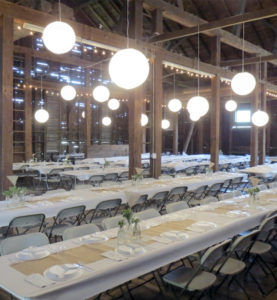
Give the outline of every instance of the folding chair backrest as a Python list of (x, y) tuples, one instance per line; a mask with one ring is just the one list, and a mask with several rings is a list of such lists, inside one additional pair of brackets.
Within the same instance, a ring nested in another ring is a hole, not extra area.
[(273, 215), (273, 216), (266, 218), (263, 220), (259, 227), (259, 231), (260, 231), (258, 235), (257, 239), (261, 240), (261, 239), (265, 241), (269, 235), (273, 230), (277, 228), (276, 223), (277, 219), (277, 215)]
[(109, 210), (119, 208), (121, 204), (122, 200), (120, 199), (113, 199), (109, 200), (106, 200), (99, 203), (97, 205), (95, 209), (96, 211), (99, 210)]
[(57, 215), (57, 221), (61, 221), (67, 218), (73, 217), (77, 217), (82, 214), (83, 214), (85, 210), (85, 206), (83, 205), (79, 205), (81, 206), (69, 207), (71, 208), (66, 208), (60, 211)]
[(242, 236), (237, 237), (233, 242), (230, 247), (230, 251), (240, 251), (247, 252), (251, 247), (255, 239), (259, 232), (259, 230), (254, 230), (247, 234)]
[(43, 246), (49, 244), (49, 242), (48, 238), (45, 234), (38, 232), (34, 233), (33, 233), (22, 235), (11, 237), (4, 239), (0, 244), (0, 252), (1, 256), (17, 252), (32, 246), (36, 246), (38, 247)]
[(237, 184), (241, 182), (243, 178), (244, 177), (237, 177), (232, 179), (232, 184)]
[(167, 213), (171, 213), (182, 210), (189, 208), (189, 207), (186, 201), (177, 201), (179, 202), (174, 202), (167, 205), (166, 208)]
[(72, 167), (64, 167), (64, 171), (70, 171), (75, 169)]
[(194, 190), (193, 194), (193, 198), (197, 200), (201, 200), (204, 197), (205, 193), (203, 193), (207, 190), (208, 186), (206, 185), (204, 185), (199, 187), (195, 190)]
[(176, 187), (170, 190), (170, 193), (169, 191), (168, 197), (170, 197), (176, 195), (180, 195), (180, 196), (185, 194), (187, 190), (187, 187), (185, 186), (179, 186), (181, 187)]
[(87, 224), (78, 226), (71, 227), (67, 229), (64, 231), (62, 236), (63, 240), (67, 240), (79, 237), (97, 232), (101, 231), (100, 230), (98, 226), (92, 223), (91, 224)]
[(110, 217), (103, 219), (102, 224), (102, 226), (104, 229), (105, 230), (111, 229), (119, 226), (118, 223), (119, 221), (123, 220), (123, 217), (121, 216), (113, 216), (115, 217)]
[(87, 167), (78, 167), (78, 170), (89, 170), (91, 168)]
[(123, 171), (125, 172), (120, 173), (118, 177), (120, 179), (128, 179), (129, 173), (128, 171)]
[(52, 169), (48, 174), (48, 176), (54, 176), (59, 175), (59, 173), (64, 171), (64, 169), (62, 168), (54, 168), (56, 169)]
[(156, 201), (156, 200), (160, 201), (164, 201), (167, 197), (169, 193), (168, 191), (163, 191), (165, 192), (159, 192), (154, 195), (151, 199)]
[(108, 173), (110, 174), (106, 174), (104, 178), (105, 181), (116, 181), (118, 178), (118, 174), (116, 173)]
[(89, 182), (92, 184), (101, 184), (104, 180), (105, 176), (104, 178), (104, 175), (93, 175), (88, 179), (88, 183)]
[(214, 266), (219, 260), (220, 259), (225, 256), (226, 252), (226, 250), (228, 247), (231, 241), (230, 239), (229, 239), (213, 246), (206, 250), (204, 254), (202, 256), (200, 262), (200, 264), (206, 268), (211, 269), (214, 267)]
[(189, 176), (194, 174), (195, 172), (195, 167), (189, 167), (185, 169), (186, 176), (187, 174)]
[(16, 217), (10, 221), (7, 232), (8, 233), (10, 228), (24, 228), (25, 231), (28, 227), (30, 228), (35, 227), (39, 227), (39, 231), (40, 230), (42, 226), (45, 219), (45, 215), (43, 214), (35, 214), (33, 215), (29, 215)]
[(143, 211), (142, 211), (134, 214), (135, 217), (141, 220), (145, 220), (157, 217), (161, 216), (160, 215), (158, 211), (154, 209), (148, 209)]
[(269, 189), (276, 188), (277, 186), (277, 182), (271, 182), (273, 183), (269, 183), (268, 186)]

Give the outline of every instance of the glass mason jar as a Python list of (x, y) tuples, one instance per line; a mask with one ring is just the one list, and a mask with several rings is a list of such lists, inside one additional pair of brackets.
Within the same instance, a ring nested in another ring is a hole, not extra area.
[(141, 230), (140, 225), (139, 223), (135, 223), (133, 227), (133, 241), (135, 242), (139, 242), (141, 239)]
[(120, 246), (125, 244), (126, 238), (126, 234), (125, 229), (124, 227), (120, 227), (118, 231), (117, 238), (117, 246)]

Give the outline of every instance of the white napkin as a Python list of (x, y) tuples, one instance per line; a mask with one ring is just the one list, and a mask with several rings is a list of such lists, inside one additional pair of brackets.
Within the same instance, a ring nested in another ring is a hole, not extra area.
[(109, 251), (102, 253), (102, 257), (103, 256), (115, 261), (122, 261), (127, 259), (127, 257), (120, 254), (115, 251), (109, 250), (111, 251)]
[(151, 240), (153, 240), (160, 243), (165, 244), (169, 244), (173, 242), (169, 239), (164, 237), (155, 236), (151, 238), (153, 239)]
[(24, 280), (29, 283), (37, 287), (43, 288), (53, 284), (56, 283), (46, 278), (40, 274), (36, 273), (34, 274), (32, 274), (25, 277)]

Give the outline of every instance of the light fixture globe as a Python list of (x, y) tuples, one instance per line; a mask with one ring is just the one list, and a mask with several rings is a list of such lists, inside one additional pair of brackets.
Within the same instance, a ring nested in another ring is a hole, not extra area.
[(236, 110), (237, 108), (237, 102), (233, 100), (228, 100), (225, 104), (225, 109), (230, 112), (232, 112)]
[(169, 110), (173, 112), (177, 112), (181, 110), (182, 106), (182, 104), (180, 100), (175, 98), (171, 99), (168, 103), (168, 106)]
[(190, 114), (195, 114), (200, 116), (200, 117), (205, 115), (208, 112), (209, 108), (209, 103), (207, 99), (201, 96), (195, 96), (191, 98), (190, 98), (187, 104), (187, 110), (188, 110)]
[(146, 114), (142, 113), (141, 116), (141, 126), (146, 126), (148, 123), (148, 116)]
[(61, 92), (60, 90), (61, 96), (65, 101), (72, 101), (76, 96), (76, 91), (74, 87), (69, 85), (65, 85), (67, 86), (62, 87)]
[(111, 123), (111, 118), (109, 117), (103, 117), (102, 122), (103, 125), (105, 126), (109, 126)]
[(119, 51), (115, 54), (112, 57), (109, 64), (109, 73), (112, 80), (116, 85), (127, 90), (135, 88), (139, 86), (147, 79), (149, 72), (149, 64), (148, 60), (143, 53), (135, 49), (131, 48), (127, 48)]
[(85, 111), (83, 111), (81, 115), (83, 119), (84, 118), (85, 120)]
[(102, 103), (108, 100), (110, 96), (110, 92), (108, 88), (106, 86), (100, 85), (96, 87), (95, 87), (93, 91), (93, 98), (98, 102)]
[(108, 101), (108, 105), (109, 109), (113, 110), (117, 110), (120, 106), (120, 102), (116, 99), (113, 98)]
[(269, 119), (269, 117), (267, 113), (265, 111), (257, 110), (254, 114), (253, 112), (252, 118), (252, 122), (255, 126), (259, 127), (263, 127), (264, 126), (268, 123)]
[(200, 119), (200, 115), (195, 113), (191, 113), (190, 115), (190, 119), (194, 122), (198, 121)]
[(162, 126), (161, 124), (162, 128), (163, 129), (168, 129), (170, 125), (170, 124), (169, 120), (165, 119), (162, 120)]
[(48, 111), (42, 108), (40, 109), (38, 109), (35, 113), (35, 117), (36, 121), (40, 123), (44, 123), (48, 121), (49, 117), (49, 115)]
[(231, 87), (233, 91), (234, 92), (239, 95), (244, 96), (250, 94), (255, 88), (256, 84), (256, 80), (254, 76), (251, 73), (247, 72), (243, 72), (236, 74), (233, 78), (231, 82)]
[(66, 23), (58, 21), (56, 21), (51, 23), (46, 26), (43, 32), (42, 39), (45, 46), (48, 50), (56, 54), (63, 54), (68, 52), (72, 49), (74, 45), (76, 40), (76, 36), (74, 31), (71, 26)]

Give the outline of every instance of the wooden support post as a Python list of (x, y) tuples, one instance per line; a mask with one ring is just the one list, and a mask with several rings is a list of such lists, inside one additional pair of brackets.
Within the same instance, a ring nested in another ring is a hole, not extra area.
[[(142, 153), (146, 153), (146, 127), (148, 126), (144, 126), (143, 128), (142, 126)], [(146, 114), (146, 102), (143, 102), (142, 107), (142, 113)]]
[(1, 153), (0, 162), (1, 169), (0, 182), (0, 198), (2, 198), (2, 192), (8, 188), (11, 184), (7, 177), (7, 176), (12, 174), (13, 154), (13, 100), (12, 102), (13, 94), (13, 73), (12, 69), (13, 65), (13, 19), (4, 15), (0, 16), (0, 118), (1, 122), (0, 139), (0, 155)]
[(162, 129), (161, 125), (162, 119), (162, 113), (163, 91), (163, 76), (162, 57), (160, 53), (161, 52), (157, 52), (154, 59), (153, 69), (152, 73), (153, 77), (153, 82), (154, 86), (153, 88), (154, 94), (153, 94), (151, 106), (152, 117), (151, 140), (151, 175), (155, 178), (159, 178), (161, 171), (161, 164), (162, 142)]
[[(142, 111), (143, 91), (143, 87), (141, 86), (135, 89), (132, 96), (129, 99), (129, 112), (128, 116), (129, 120), (129, 178), (136, 173), (136, 168), (141, 168), (142, 137), (141, 116)], [(130, 28), (130, 36), (137, 40), (142, 39), (143, 33), (143, 0), (130, 0), (130, 21), (131, 19)]]
[(160, 9), (156, 9), (152, 11), (152, 33), (155, 35), (164, 33), (163, 32), (163, 19), (162, 10)]
[(179, 114), (178, 113), (174, 113), (173, 118), (173, 154), (177, 155), (178, 153), (178, 118)]
[(24, 138), (25, 150), (25, 161), (26, 161), (32, 158), (32, 89), (30, 88), (29, 87), (31, 83), (32, 58), (32, 56), (27, 54), (26, 54), (25, 55), (25, 67), (24, 71), (25, 77), (25, 83), (27, 87), (24, 92), (25, 92), (24, 103), (24, 121), (25, 127), (24, 125), (25, 134)]
[[(88, 96), (86, 97), (85, 110), (85, 145), (84, 149), (85, 157), (88, 158), (89, 148), (91, 145), (91, 109), (90, 96)], [(89, 86), (89, 79), (90, 81), (89, 75), (89, 71), (87, 68), (86, 73), (86, 87), (88, 90)]]
[[(259, 146), (259, 163), (260, 165), (264, 164), (265, 160), (266, 152), (266, 126), (265, 126), (261, 128), (260, 127)], [(261, 106), (261, 110), (265, 111), (267, 110), (266, 97), (266, 86), (263, 82), (260, 86), (260, 90)], [(263, 79), (264, 81), (267, 80), (267, 63), (265, 63), (262, 65), (259, 66), (262, 67)]]
[(269, 123), (266, 128), (266, 155), (269, 155), (270, 157), (271, 143), (271, 136), (272, 114), (271, 116), (272, 108), (272, 101), (267, 101), (267, 111), (269, 115)]
[[(218, 74), (211, 79), (212, 99), (210, 102), (210, 112), (211, 116), (210, 121), (211, 119), (210, 128), (210, 148), (211, 160), (214, 164), (213, 170), (218, 171), (219, 155), (220, 133), (220, 78)], [(212, 38), (212, 45), (211, 49), (212, 56), (211, 60), (213, 65), (220, 66), (220, 54), (221, 52), (220, 37), (216, 37)]]
[[(250, 147), (250, 153), (251, 157), (250, 164), (252, 166), (256, 166), (258, 161), (257, 162), (258, 152), (258, 127), (251, 124), (251, 128)], [(251, 102), (251, 107), (252, 115), (258, 109), (259, 105), (259, 84), (257, 81), (256, 87), (251, 97), (252, 97)], [(256, 64), (253, 66), (254, 74), (253, 74), (257, 79), (258, 77), (258, 64)]]

